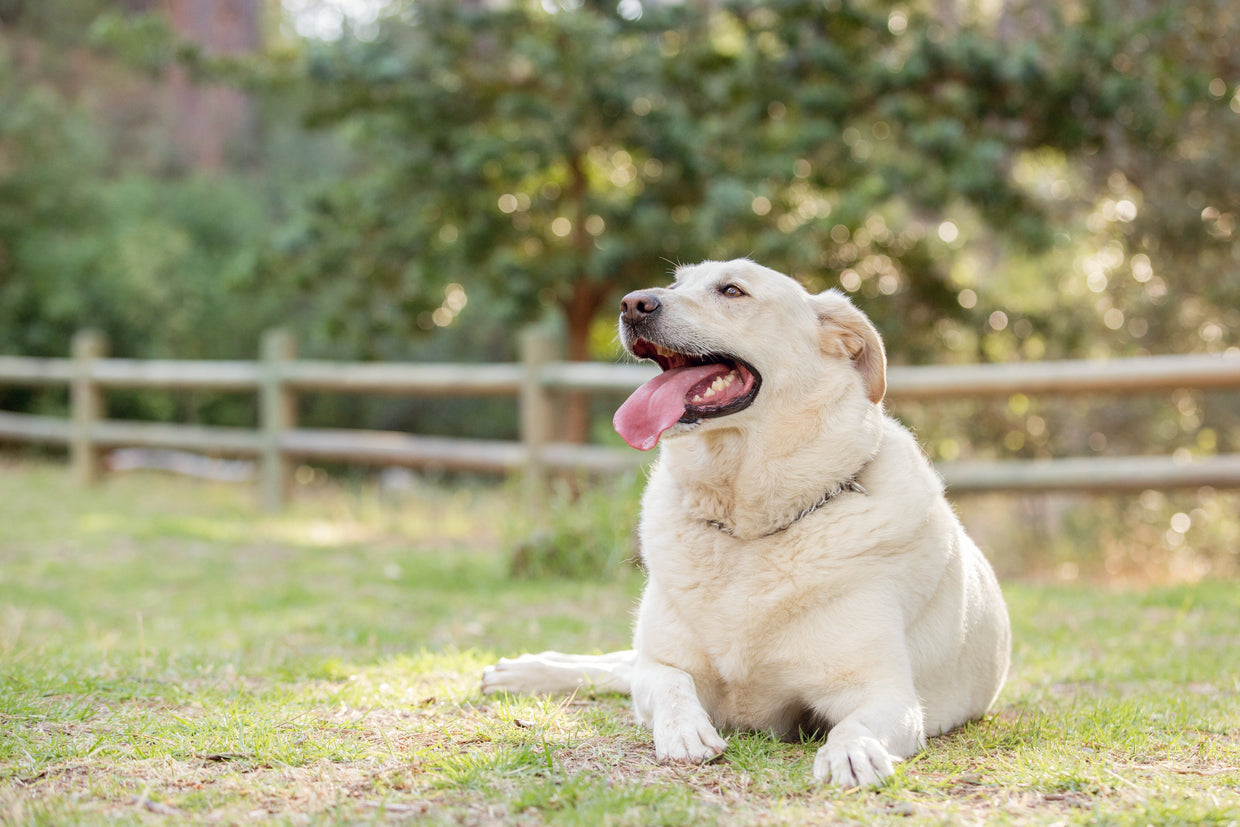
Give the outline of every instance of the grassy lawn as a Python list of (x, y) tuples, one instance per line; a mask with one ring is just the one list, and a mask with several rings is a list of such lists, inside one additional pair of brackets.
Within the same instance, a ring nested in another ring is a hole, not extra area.
[(590, 652), (623, 647), (640, 578), (627, 571), (601, 583), (512, 580), (502, 546), (511, 490), (418, 488), (391, 499), (366, 491), (303, 491), (287, 515), (257, 516), (248, 490), (155, 476), (121, 476), (92, 491), (74, 490), (61, 466), (0, 460), (0, 823), (302, 823), (630, 824), (1223, 824), (1240, 822), (1240, 590), (1226, 582), (1141, 589), (1005, 583), (1016, 639), (1013, 674), (991, 718), (933, 741), (879, 791), (842, 792), (810, 782), (814, 745), (782, 744), (760, 735), (731, 734), (725, 759), (704, 767), (659, 766), (621, 697), (483, 698), (477, 690), (481, 668), (500, 655), (549, 648)]

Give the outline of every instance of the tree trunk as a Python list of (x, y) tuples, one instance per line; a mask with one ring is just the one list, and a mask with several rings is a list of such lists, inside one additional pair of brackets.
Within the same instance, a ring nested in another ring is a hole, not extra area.
[[(589, 338), (590, 326), (607, 294), (607, 286), (581, 279), (574, 286), (572, 296), (563, 308), (567, 323), (567, 356), (570, 361), (587, 361), (589, 357)], [(568, 393), (565, 402), (562, 434), (565, 441), (583, 443), (588, 440), (590, 427), (590, 395), (583, 393)]]
[[(607, 286), (582, 277), (573, 284), (572, 293), (564, 307), (567, 324), (567, 353), (569, 361), (587, 361), (589, 357), (589, 328), (608, 290)], [(588, 181), (584, 171), (584, 151), (577, 150), (568, 153), (570, 181), (565, 198), (573, 205), (574, 217), (572, 243), (582, 261), (586, 260), (595, 242), (587, 230), (588, 214)], [(590, 425), (590, 395), (582, 393), (570, 393), (566, 395), (562, 427), (564, 440), (581, 444), (588, 441)]]
[[(175, 65), (168, 71), (165, 83), (164, 107), (175, 146), (182, 155), (179, 161), (196, 170), (214, 172), (255, 161), (258, 132), (256, 111), (249, 95), (238, 89), (193, 80), (183, 66)], [(261, 46), (261, 4), (253, 0), (167, 0), (162, 5), (164, 13), (178, 35), (201, 46), (210, 55), (230, 55), (252, 53)]]

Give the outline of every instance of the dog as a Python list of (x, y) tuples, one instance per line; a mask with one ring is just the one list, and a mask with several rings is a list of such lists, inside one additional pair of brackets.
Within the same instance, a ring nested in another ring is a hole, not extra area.
[(636, 718), (651, 730), (658, 761), (701, 763), (725, 752), (721, 730), (767, 731), (789, 740), (826, 731), (813, 766), (814, 779), (847, 788), (881, 785), (893, 772), (893, 765), (923, 748), (927, 739), (985, 715), (1005, 682), (1010, 656), (1009, 618), (996, 576), (944, 497), (944, 484), (908, 431), (883, 411), (887, 356), (872, 322), (835, 289), (812, 295), (792, 278), (745, 259), (679, 267), (672, 285), (629, 293), (620, 303), (620, 338), (628, 354), (656, 362), (663, 372), (637, 390), (616, 412), (613, 425), (629, 445), (645, 451), (662, 442), (642, 499), (639, 539), (647, 579), (636, 618), (632, 650), (590, 657), (549, 652), (503, 660), (483, 672), (483, 692), (554, 693), (585, 687), (631, 694)]

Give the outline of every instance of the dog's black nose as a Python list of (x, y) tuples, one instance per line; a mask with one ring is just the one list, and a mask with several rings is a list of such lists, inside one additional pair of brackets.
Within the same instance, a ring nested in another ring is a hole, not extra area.
[(657, 311), (660, 306), (660, 302), (654, 294), (644, 291), (635, 291), (625, 296), (620, 302), (621, 316), (627, 322), (636, 322), (641, 320)]

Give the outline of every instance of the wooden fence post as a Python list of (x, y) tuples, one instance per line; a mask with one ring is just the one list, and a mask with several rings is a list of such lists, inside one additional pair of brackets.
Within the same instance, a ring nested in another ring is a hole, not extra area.
[(260, 461), (260, 505), (264, 511), (276, 511), (284, 506), (291, 478), (289, 461), (284, 455), (281, 447), (283, 432), (296, 427), (296, 394), (288, 388), (284, 380), (283, 363), (296, 357), (296, 342), (291, 333), (282, 329), (272, 329), (263, 334), (261, 350), (262, 372), (259, 403), (261, 440)]
[(73, 477), (79, 485), (88, 485), (97, 482), (102, 475), (101, 451), (92, 443), (92, 432), (97, 422), (105, 417), (104, 389), (91, 377), (94, 360), (106, 357), (108, 346), (107, 338), (102, 332), (94, 330), (81, 330), (74, 335), (71, 342), (71, 351), (74, 362), (70, 390), (71, 424), (70, 449), (70, 464)]
[(520, 338), (520, 348), (524, 371), (520, 396), (520, 436), (526, 452), (523, 487), (525, 491), (527, 507), (535, 514), (545, 510), (548, 497), (549, 480), (546, 466), (543, 460), (543, 449), (550, 440), (553, 431), (554, 413), (551, 394), (543, 384), (541, 374), (542, 366), (556, 358), (557, 348), (555, 337), (545, 329), (534, 327), (523, 331)]

